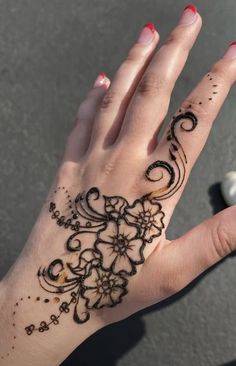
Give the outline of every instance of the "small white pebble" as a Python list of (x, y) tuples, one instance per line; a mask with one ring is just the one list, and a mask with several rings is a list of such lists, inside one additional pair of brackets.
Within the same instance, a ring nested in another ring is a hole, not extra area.
[(236, 205), (236, 171), (231, 171), (226, 174), (221, 184), (221, 191), (224, 199), (228, 206), (231, 206)]

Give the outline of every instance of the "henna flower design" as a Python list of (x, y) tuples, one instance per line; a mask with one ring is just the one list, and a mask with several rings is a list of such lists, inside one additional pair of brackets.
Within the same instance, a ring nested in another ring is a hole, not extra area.
[(123, 272), (130, 275), (136, 273), (136, 265), (143, 263), (144, 259), (143, 255), (144, 243), (143, 239), (138, 236), (138, 231), (137, 227), (127, 224), (123, 219), (118, 222), (113, 221), (109, 221), (105, 230), (101, 231), (98, 235), (98, 242), (96, 243), (96, 247), (103, 256), (102, 267), (106, 270), (112, 270), (114, 274), (118, 273)]
[[(57, 202), (52, 201), (49, 205), (49, 210), (51, 217), (57, 225), (69, 231), (65, 245), (67, 253), (72, 255), (70, 259), (56, 258), (47, 267), (41, 266), (37, 272), (40, 287), (49, 293), (55, 294), (63, 300), (60, 304), (57, 314), (51, 314), (49, 321), (41, 321), (39, 325), (30, 324), (24, 328), (28, 336), (37, 331), (42, 332), (49, 329), (52, 324), (58, 324), (62, 313), (73, 313), (73, 320), (79, 324), (87, 322), (90, 317), (90, 309), (98, 309), (104, 307), (111, 307), (121, 302), (123, 296), (127, 295), (128, 278), (137, 272), (136, 265), (141, 265), (145, 260), (143, 253), (146, 244), (152, 242), (154, 238), (160, 236), (165, 226), (163, 221), (165, 216), (160, 202), (174, 195), (183, 184), (186, 171), (187, 158), (176, 132), (176, 126), (183, 132), (191, 132), (196, 128), (198, 121), (195, 115), (190, 111), (174, 116), (167, 137), (169, 144), (169, 157), (168, 161), (157, 160), (150, 164), (145, 173), (145, 177), (151, 182), (159, 182), (160, 186), (131, 203), (126, 198), (119, 196), (104, 196), (97, 187), (93, 187), (86, 191), (80, 192), (73, 200), (65, 187), (58, 187), (53, 193), (64, 192), (66, 199), (66, 211), (71, 210), (69, 214), (61, 212)], [(162, 169), (161, 179), (159, 173), (156, 179), (151, 172)], [(191, 123), (185, 126), (186, 119)], [(164, 180), (167, 175), (168, 179)]]
[(94, 308), (98, 309), (106, 306), (110, 307), (115, 305), (121, 302), (121, 299), (127, 292), (126, 288), (127, 280), (120, 275), (116, 275), (111, 272), (104, 271), (100, 268), (92, 268), (89, 276), (85, 279), (83, 283), (84, 289), (82, 296), (87, 300), (86, 305), (88, 309)]
[(126, 220), (131, 224), (136, 224), (140, 228), (141, 232), (141, 236), (146, 242), (151, 243), (154, 238), (160, 236), (164, 227), (163, 219), (165, 215), (163, 211), (161, 211), (161, 206), (159, 203), (150, 201), (150, 199), (145, 199), (143, 200), (136, 200), (133, 205), (126, 209)]

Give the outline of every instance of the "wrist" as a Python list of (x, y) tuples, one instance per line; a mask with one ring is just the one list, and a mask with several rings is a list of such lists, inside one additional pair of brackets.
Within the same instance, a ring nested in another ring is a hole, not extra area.
[[(58, 365), (78, 346), (87, 338), (94, 333), (104, 325), (99, 317), (92, 317), (86, 323), (80, 324), (76, 323), (73, 318), (74, 306), (73, 300), (70, 293), (62, 298), (54, 294), (47, 293), (40, 287), (34, 270), (37, 260), (33, 259), (35, 254), (30, 253), (30, 256), (23, 256), (17, 262), (0, 285), (0, 295), (1, 317), (0, 323), (1, 329), (4, 329), (4, 336), (0, 341), (0, 359), (5, 360), (6, 364), (17, 365), (33, 365), (35, 366), (43, 364), (45, 366)], [(64, 303), (70, 304), (62, 312), (60, 306)], [(29, 257), (32, 259), (32, 263), (29, 263)], [(34, 331), (30, 332), (34, 327)]]

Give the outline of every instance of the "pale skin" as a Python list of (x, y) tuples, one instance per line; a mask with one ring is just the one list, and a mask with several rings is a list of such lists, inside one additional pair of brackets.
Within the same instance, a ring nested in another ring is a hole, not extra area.
[[(68, 232), (55, 224), (48, 213), (48, 204), (57, 186), (65, 186), (74, 196), (95, 186), (106, 196), (121, 196), (130, 202), (158, 189), (158, 183), (145, 179), (145, 173), (149, 165), (158, 160), (169, 161), (169, 145), (166, 138), (166, 131), (160, 139), (158, 134), (167, 112), (172, 91), (201, 28), (202, 22), (200, 14), (188, 8), (181, 21), (171, 33), (166, 42), (157, 50), (159, 36), (157, 31), (146, 27), (142, 37), (132, 47), (127, 57), (118, 70), (112, 82), (105, 75), (100, 77), (79, 108), (75, 126), (67, 141), (64, 156), (46, 202), (19, 258), (0, 284), (1, 314), (0, 327), (5, 330), (0, 339), (0, 364), (14, 366), (41, 365), (48, 366), (60, 364), (74, 349), (93, 333), (109, 324), (125, 318), (139, 310), (158, 302), (180, 291), (202, 273), (236, 249), (236, 207), (229, 208), (202, 223), (179, 238), (170, 242), (164, 234), (174, 210), (182, 194), (192, 168), (206, 141), (214, 121), (228, 93), (236, 78), (236, 46), (231, 44), (224, 56), (212, 67), (178, 109), (184, 112), (191, 110), (197, 118), (198, 122), (197, 128), (187, 133), (176, 130), (187, 157), (186, 173), (182, 184), (175, 194), (161, 202), (165, 214), (163, 231), (144, 250), (145, 262), (137, 267), (137, 273), (128, 280), (128, 293), (117, 306), (111, 308), (105, 307), (90, 312), (90, 320), (82, 324), (77, 323), (68, 315), (64, 316), (58, 325), (43, 333), (35, 333), (30, 336), (26, 335), (25, 328), (28, 324), (47, 319), (57, 306), (53, 301), (53, 297), (40, 287), (37, 278), (37, 270), (42, 264), (46, 266), (56, 258), (65, 256), (64, 244), (68, 237)], [(16, 322), (13, 326), (12, 312), (15, 302), (19, 300)], [(48, 297), (50, 304), (35, 301), (37, 297), (44, 298)], [(59, 205), (64, 203), (59, 197)]]

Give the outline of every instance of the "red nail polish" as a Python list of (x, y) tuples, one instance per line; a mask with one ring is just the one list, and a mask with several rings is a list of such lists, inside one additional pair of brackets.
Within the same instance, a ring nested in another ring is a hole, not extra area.
[(232, 60), (236, 58), (236, 42), (232, 42), (228, 47), (223, 57), (225, 59), (227, 59)]
[(106, 76), (107, 75), (103, 72), (102, 72), (98, 74), (100, 75), (99, 76), (104, 79)]
[(188, 4), (185, 8), (185, 9), (189, 9), (190, 10), (195, 14), (197, 13), (197, 7), (193, 4)]
[(153, 33), (154, 33), (156, 29), (154, 24), (149, 22), (150, 23), (146, 23), (144, 26), (144, 28), (149, 28), (152, 32)]
[(148, 45), (152, 42), (155, 37), (155, 33), (156, 29), (154, 24), (152, 23), (146, 23), (143, 27), (140, 34), (139, 35), (137, 42), (144, 45)]
[(94, 87), (97, 88), (95, 87), (99, 87), (105, 84), (106, 76), (107, 75), (103, 72), (99, 73), (99, 74), (94, 83)]

